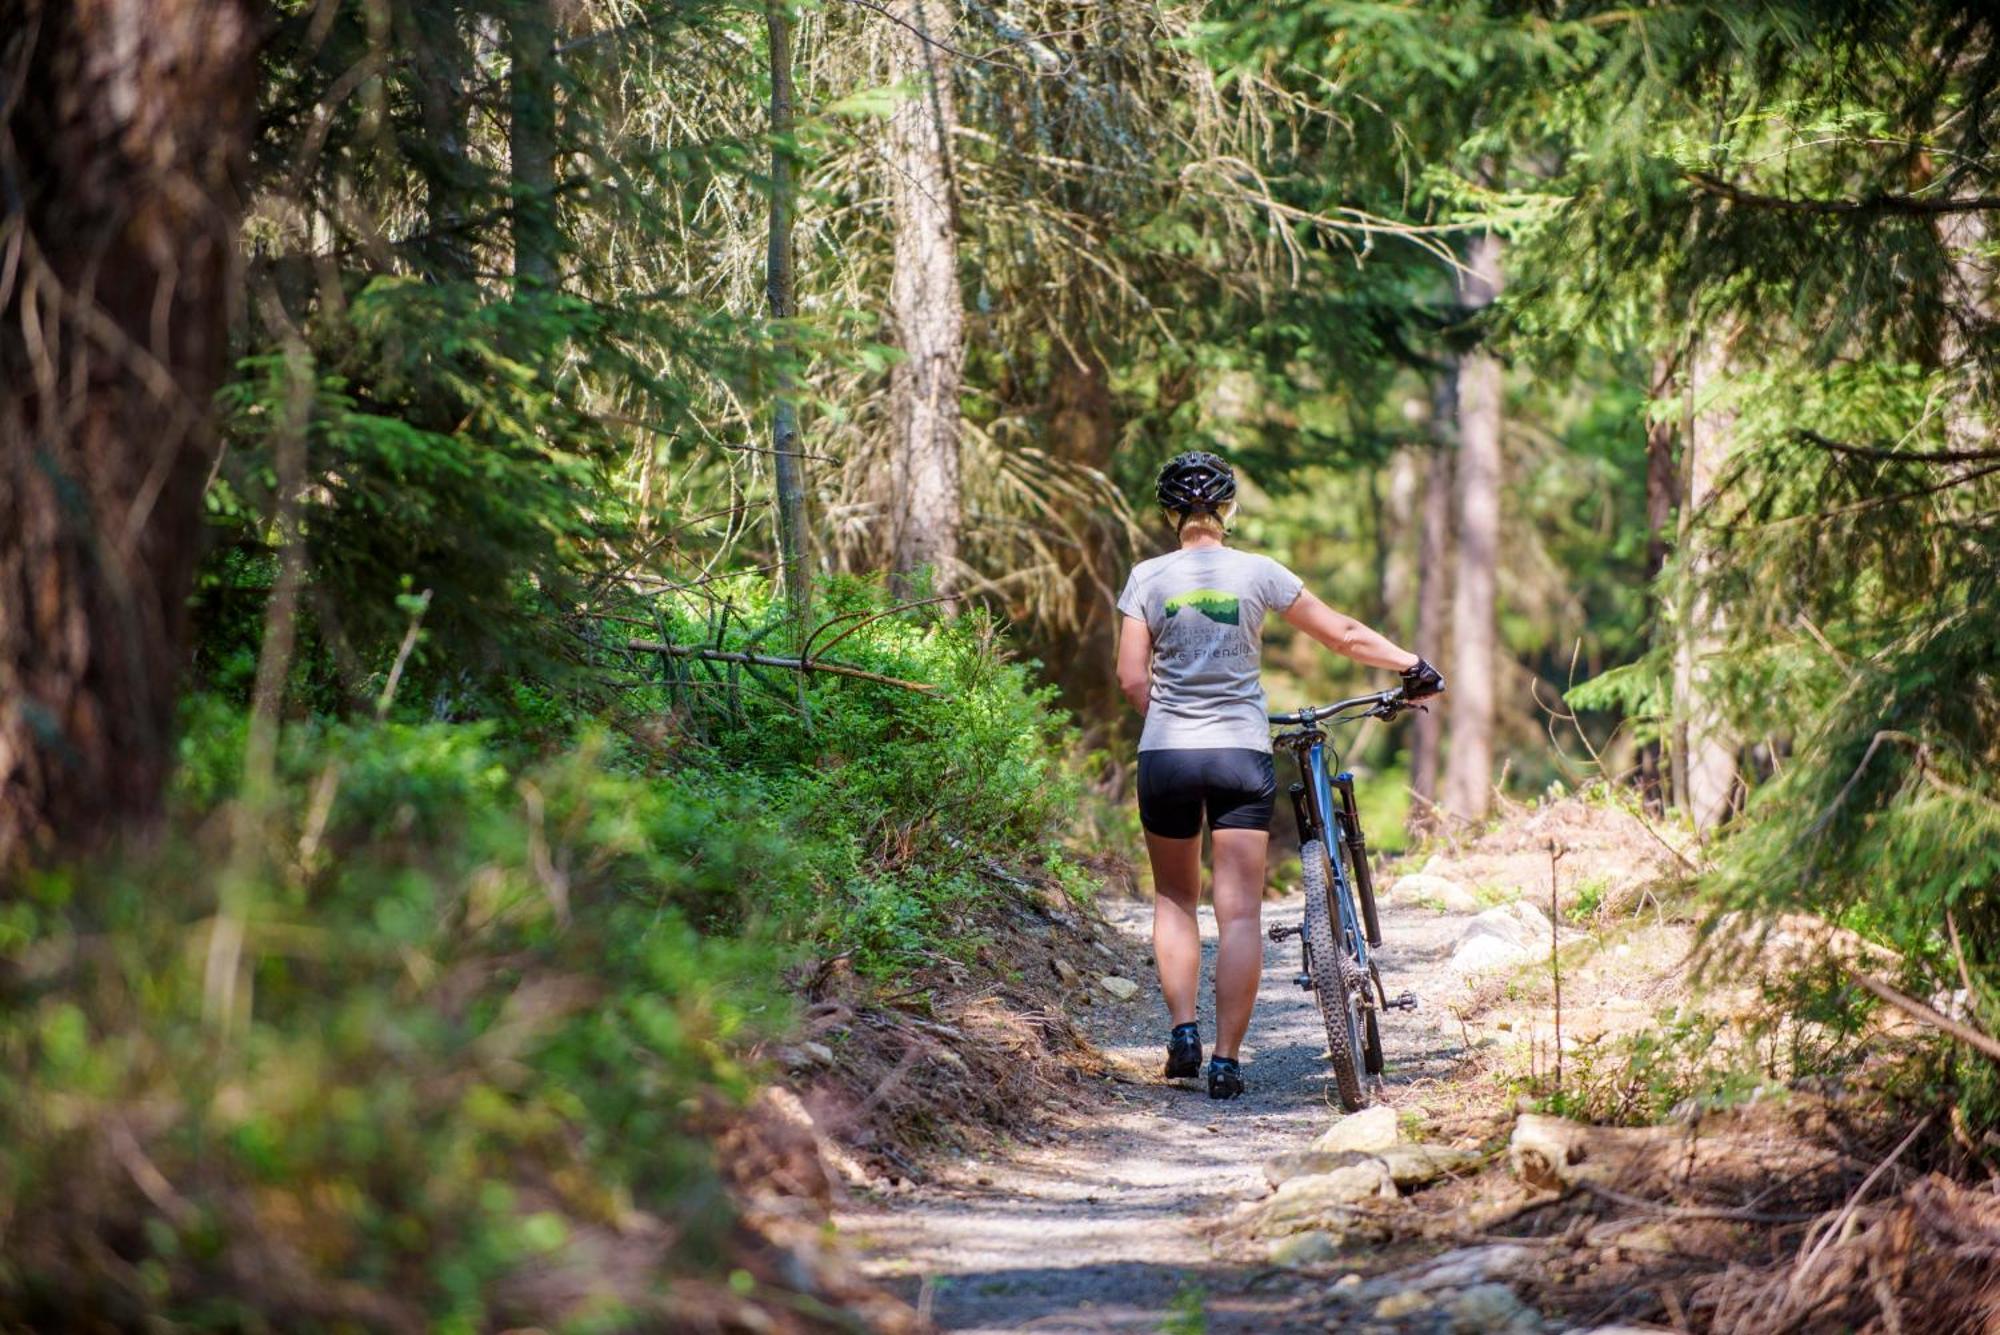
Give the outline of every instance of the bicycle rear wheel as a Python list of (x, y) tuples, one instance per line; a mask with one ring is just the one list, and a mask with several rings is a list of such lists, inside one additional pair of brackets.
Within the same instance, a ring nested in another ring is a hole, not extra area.
[(1301, 847), (1302, 879), (1306, 899), (1304, 921), (1309, 970), (1325, 1027), (1339, 1100), (1344, 1111), (1358, 1111), (1369, 1103), (1365, 1078), (1366, 1057), (1359, 989), (1368, 982), (1337, 943), (1330, 899), (1331, 869), (1326, 844), (1314, 838)]

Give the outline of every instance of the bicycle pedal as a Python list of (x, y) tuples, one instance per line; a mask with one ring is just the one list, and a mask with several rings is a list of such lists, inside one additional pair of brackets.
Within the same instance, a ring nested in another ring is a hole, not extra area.
[(1386, 1002), (1386, 1008), (1413, 1011), (1419, 1008), (1419, 1000), (1416, 994), (1406, 991)]
[(1302, 973), (1295, 976), (1294, 985), (1304, 990), (1315, 990), (1315, 984), (1309, 974)]
[(1268, 938), (1274, 942), (1281, 942), (1289, 938), (1302, 935), (1302, 928), (1295, 925), (1289, 926), (1278, 924), (1270, 927), (1267, 932)]

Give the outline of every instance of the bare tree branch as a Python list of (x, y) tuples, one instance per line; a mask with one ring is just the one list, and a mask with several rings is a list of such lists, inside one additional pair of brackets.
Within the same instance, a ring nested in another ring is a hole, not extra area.
[(1705, 172), (1688, 170), (1682, 174), (1701, 191), (1744, 206), (1780, 212), (1822, 215), (1898, 214), (1920, 216), (2000, 210), (2000, 195), (1931, 198), (1898, 194), (1881, 193), (1853, 199), (1804, 198), (1774, 195), (1748, 190)]

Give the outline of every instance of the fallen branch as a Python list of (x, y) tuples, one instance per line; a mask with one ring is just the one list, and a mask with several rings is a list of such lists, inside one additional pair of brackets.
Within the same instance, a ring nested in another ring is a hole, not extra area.
[(800, 672), (819, 672), (849, 677), (924, 693), (937, 691), (936, 685), (897, 678), (846, 664), (828, 662), (813, 658), (797, 658), (722, 650), (704, 646), (675, 645), (646, 640), (630, 640), (624, 647), (634, 651), (659, 654), (668, 657), (691, 658), (750, 666), (770, 667)]
[(1815, 1261), (1835, 1238), (1841, 1235), (1862, 1200), (1875, 1183), (1932, 1122), (1935, 1116), (1934, 1112), (1924, 1116), (1883, 1160), (1872, 1169), (1849, 1197), (1840, 1212), (1833, 1217), (1812, 1247), (1801, 1255), (1794, 1271), (1800, 1282), (1812, 1269)]
[(1682, 175), (1700, 190), (1747, 207), (1797, 213), (1835, 215), (1900, 214), (1919, 216), (2000, 210), (2000, 196), (1948, 197), (1927, 197), (1883, 192), (1855, 198), (1826, 198), (1778, 196), (1746, 189), (1706, 172), (1689, 170)]
[(1883, 1001), (1919, 1021), (1938, 1029), (1995, 1061), (2000, 1063), (2000, 1041), (1981, 1031), (1944, 1015), (1925, 1003), (1849, 965), (1846, 970), (1860, 985)]
[(1584, 1190), (1613, 1204), (1670, 1218), (1687, 1219), (1706, 1219), (1754, 1223), (1785, 1224), (1809, 1223), (1822, 1217), (1819, 1213), (1769, 1212), (1739, 1207), (1690, 1205), (1652, 1200), (1588, 1181), (1581, 1181), (1577, 1184)]

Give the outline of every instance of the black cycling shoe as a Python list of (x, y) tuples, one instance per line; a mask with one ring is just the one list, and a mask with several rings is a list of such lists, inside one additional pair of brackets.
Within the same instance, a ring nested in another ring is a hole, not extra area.
[(1175, 1026), (1170, 1033), (1164, 1074), (1167, 1079), (1198, 1078), (1201, 1070), (1202, 1052), (1198, 1024), (1192, 1022)]
[(1218, 1057), (1211, 1058), (1208, 1075), (1208, 1088), (1210, 1099), (1233, 1099), (1243, 1094), (1245, 1088), (1238, 1060)]

